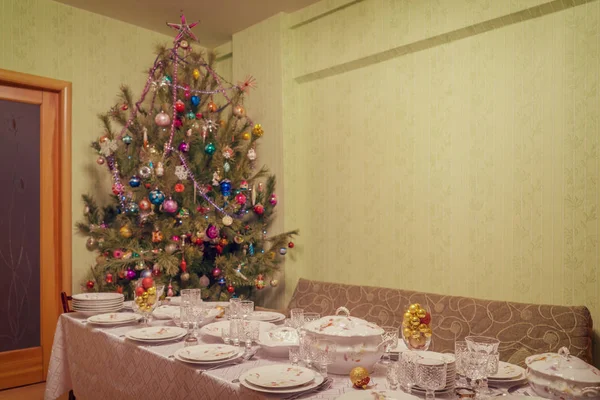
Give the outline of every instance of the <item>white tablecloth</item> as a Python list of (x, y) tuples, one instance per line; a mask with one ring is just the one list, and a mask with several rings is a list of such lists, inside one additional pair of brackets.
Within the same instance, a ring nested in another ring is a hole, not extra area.
[[(98, 327), (85, 322), (85, 318), (75, 313), (61, 315), (57, 325), (46, 384), (45, 400), (53, 400), (72, 389), (81, 400), (154, 399), (166, 400), (189, 399), (263, 399), (274, 398), (250, 390), (232, 381), (240, 376), (242, 372), (258, 366), (288, 362), (284, 359), (267, 358), (259, 351), (251, 360), (240, 364), (203, 372), (201, 367), (196, 368), (168, 357), (184, 346), (183, 341), (161, 345), (143, 345), (124, 339), (124, 333), (140, 327), (131, 325), (109, 328)], [(354, 391), (347, 376), (329, 375), (335, 380), (328, 390), (307, 395), (302, 398), (321, 399), (334, 399), (349, 391)], [(387, 386), (383, 369), (378, 367), (371, 377), (375, 389), (386, 390)], [(200, 336), (200, 343), (215, 343), (209, 338)], [(170, 323), (156, 320), (152, 325), (165, 325)]]

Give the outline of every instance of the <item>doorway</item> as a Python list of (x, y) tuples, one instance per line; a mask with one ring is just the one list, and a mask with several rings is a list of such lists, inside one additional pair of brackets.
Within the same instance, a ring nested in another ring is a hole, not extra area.
[(45, 381), (57, 319), (62, 311), (59, 296), (61, 291), (71, 292), (71, 83), (9, 71), (0, 69), (0, 374), (0, 390)]

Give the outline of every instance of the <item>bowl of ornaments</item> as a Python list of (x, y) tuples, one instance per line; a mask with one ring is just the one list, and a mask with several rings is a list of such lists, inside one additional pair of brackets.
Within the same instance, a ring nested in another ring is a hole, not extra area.
[(428, 350), (431, 344), (432, 337), (431, 320), (431, 314), (417, 302), (409, 306), (403, 316), (402, 335), (403, 340), (407, 347), (412, 350)]
[(135, 290), (134, 291), (134, 300), (133, 307), (135, 311), (141, 315), (145, 324), (147, 325), (149, 317), (159, 304), (160, 297), (162, 296), (164, 289), (164, 285), (157, 285), (152, 277), (143, 277), (137, 281)]

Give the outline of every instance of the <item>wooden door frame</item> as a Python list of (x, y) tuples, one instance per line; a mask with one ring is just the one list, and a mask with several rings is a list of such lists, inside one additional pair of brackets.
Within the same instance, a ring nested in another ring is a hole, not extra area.
[[(54, 269), (50, 274), (56, 277), (56, 285), (41, 281), (40, 289), (55, 293), (52, 298), (55, 302), (52, 306), (56, 314), (49, 316), (41, 316), (44, 325), (54, 324), (50, 329), (47, 325), (42, 330), (41, 344), (43, 349), (43, 363), (44, 367), (43, 376), (45, 381), (52, 347), (55, 325), (62, 308), (59, 297), (61, 290), (70, 293), (72, 289), (72, 252), (71, 181), (71, 122), (72, 86), (70, 82), (0, 69), (0, 85), (50, 92), (58, 94), (58, 103), (59, 114), (55, 122), (58, 126), (58, 143), (50, 143), (51, 148), (40, 148), (41, 153), (45, 151), (52, 155), (58, 153), (58, 160), (51, 160), (53, 168), (59, 169), (58, 173), (52, 173), (53, 196), (57, 201), (50, 227), (55, 239), (54, 243), (59, 243), (52, 250)], [(41, 170), (40, 181), (44, 175)], [(42, 225), (39, 230), (42, 234)]]

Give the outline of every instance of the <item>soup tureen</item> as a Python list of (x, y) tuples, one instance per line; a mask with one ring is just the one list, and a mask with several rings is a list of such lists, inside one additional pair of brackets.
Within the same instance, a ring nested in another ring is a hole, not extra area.
[(307, 335), (317, 340), (322, 339), (329, 339), (336, 343), (336, 355), (333, 364), (328, 366), (328, 371), (335, 374), (348, 374), (352, 368), (359, 366), (372, 370), (374, 365), (381, 357), (383, 353), (382, 337), (383, 329), (374, 324), (358, 318), (351, 317), (348, 309), (344, 307), (339, 307), (335, 316), (329, 316), (310, 322), (304, 326)]
[(567, 348), (563, 347), (556, 353), (545, 353), (528, 357), (525, 361), (527, 365), (527, 377), (531, 386), (538, 395), (548, 398), (557, 400), (570, 399), (596, 399), (600, 398), (600, 370), (586, 363), (582, 360), (574, 356), (570, 355)]

